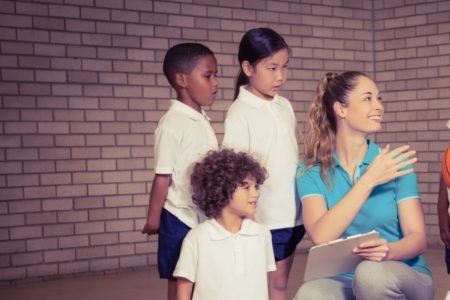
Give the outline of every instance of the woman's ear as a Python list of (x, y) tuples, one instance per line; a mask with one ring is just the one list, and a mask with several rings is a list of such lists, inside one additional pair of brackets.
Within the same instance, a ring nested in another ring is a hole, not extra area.
[(253, 73), (253, 68), (249, 62), (245, 60), (245, 61), (242, 62), (241, 67), (244, 73), (247, 77), (251, 77)]
[(346, 115), (346, 109), (339, 101), (335, 101), (334, 105), (333, 103), (333, 108), (335, 113), (339, 118), (344, 119)]
[(175, 76), (175, 81), (176, 85), (180, 87), (181, 88), (185, 88), (187, 85), (187, 81), (186, 74), (180, 73), (176, 73)]

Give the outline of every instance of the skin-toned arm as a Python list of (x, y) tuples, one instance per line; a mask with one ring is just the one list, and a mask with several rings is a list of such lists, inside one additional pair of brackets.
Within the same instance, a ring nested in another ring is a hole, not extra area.
[(416, 158), (406, 159), (414, 155), (416, 151), (408, 151), (410, 146), (404, 145), (389, 152), (389, 146), (385, 147), (370, 164), (367, 170), (355, 184), (351, 190), (332, 208), (328, 210), (324, 199), (319, 196), (306, 197), (302, 202), (303, 218), (304, 224), (309, 236), (314, 244), (321, 244), (339, 238), (345, 230), (351, 223), (369, 196), (374, 187), (413, 172), (412, 168), (405, 170), (397, 171), (407, 166), (414, 164), (417, 160)]
[(192, 299), (192, 294), (194, 283), (185, 278), (181, 277), (177, 278), (177, 294), (176, 299), (179, 300), (188, 300)]
[(399, 219), (404, 236), (401, 240), (391, 243), (389, 243), (383, 239), (374, 240), (363, 243), (353, 251), (355, 253), (367, 259), (376, 261), (389, 260), (407, 260), (423, 253), (426, 248), (426, 238), (424, 217), (420, 202), (418, 199), (410, 199), (402, 202), (398, 205)]
[(438, 198), (437, 209), (439, 224), (440, 233), (441, 239), (447, 248), (450, 248), (450, 219), (448, 211), (449, 204), (448, 197), (447, 192), (448, 194), (447, 188), (441, 175)]
[(161, 174), (156, 174), (153, 181), (149, 201), (149, 206), (147, 218), (147, 222), (146, 223), (141, 231), (143, 234), (147, 234), (149, 235), (157, 233), (160, 225), (160, 219), (162, 210), (167, 196), (168, 190), (170, 183), (171, 175)]

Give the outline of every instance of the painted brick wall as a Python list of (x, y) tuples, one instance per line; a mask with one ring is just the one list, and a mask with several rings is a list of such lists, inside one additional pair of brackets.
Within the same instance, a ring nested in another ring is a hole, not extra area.
[(450, 131), (445, 126), (450, 117), (450, 1), (388, 1), (376, 0), (374, 4), (375, 54), (374, 67), (377, 82), (384, 95), (386, 109), (384, 130), (376, 136), (378, 142), (396, 144), (409, 143), (418, 153), (419, 161), (415, 167), (420, 185), (421, 198), (425, 214), (429, 245), (434, 246), (440, 243), (438, 223), (436, 213), (437, 192), (439, 183), (440, 159), (450, 140)]
[(217, 101), (207, 110), (220, 141), (225, 113), (232, 100), (234, 78), (238, 69), (236, 56), (238, 43), (244, 32), (253, 27), (268, 26), (282, 34), (291, 46), (290, 75), (282, 93), (293, 101), (300, 129), (304, 129), (306, 112), (318, 79), (327, 71), (360, 70), (375, 75), (387, 103), (386, 126), (375, 138), (382, 143), (410, 142), (419, 154), (418, 170), (431, 245), (437, 245), (438, 235), (435, 208), (440, 153), (450, 138), (450, 131), (444, 129), (444, 121), (450, 118), (450, 87), (449, 2), (358, 0), (181, 0), (177, 1), (119, 0), (58, 0), (0, 1), (0, 283), (45, 279), (83, 273), (104, 273), (126, 268), (138, 268), (155, 263), (156, 239), (139, 234), (145, 220), (153, 169), (153, 133), (159, 119), (169, 105), (167, 99), (174, 95), (162, 73), (161, 62), (168, 47), (183, 41), (197, 41), (208, 45), (217, 55), (221, 88)]

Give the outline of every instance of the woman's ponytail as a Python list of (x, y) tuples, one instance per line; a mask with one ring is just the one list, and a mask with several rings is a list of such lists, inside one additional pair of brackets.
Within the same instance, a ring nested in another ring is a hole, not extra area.
[(311, 166), (320, 163), (321, 165), (321, 175), (326, 184), (330, 187), (331, 183), (328, 177), (327, 171), (330, 166), (334, 166), (332, 152), (334, 148), (336, 133), (336, 125), (334, 113), (331, 106), (326, 102), (326, 96), (329, 94), (328, 89), (329, 82), (334, 80), (339, 75), (335, 73), (327, 73), (319, 82), (316, 89), (316, 94), (309, 110), (308, 119), (308, 128), (305, 139), (305, 161), (308, 166)]

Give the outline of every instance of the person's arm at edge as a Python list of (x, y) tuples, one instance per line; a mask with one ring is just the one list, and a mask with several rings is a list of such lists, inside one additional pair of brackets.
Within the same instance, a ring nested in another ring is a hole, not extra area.
[(192, 298), (192, 294), (194, 283), (185, 278), (181, 277), (177, 277), (177, 292), (176, 299), (179, 300), (189, 300)]
[(444, 182), (442, 175), (441, 175), (440, 179), (439, 192), (438, 197), (437, 210), (439, 225), (441, 239), (447, 248), (450, 248), (450, 219), (448, 211), (449, 204), (448, 197), (447, 192), (448, 194), (447, 188)]
[(149, 201), (149, 205), (147, 217), (147, 220), (141, 232), (149, 235), (157, 233), (160, 225), (160, 219), (162, 210), (166, 199), (171, 178), (171, 174), (156, 174), (153, 181)]

